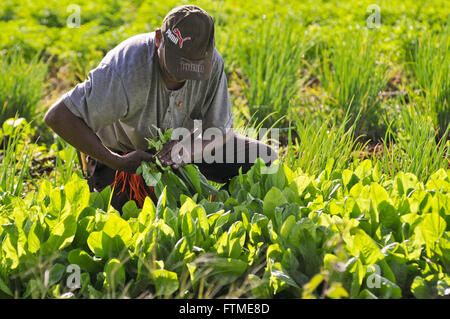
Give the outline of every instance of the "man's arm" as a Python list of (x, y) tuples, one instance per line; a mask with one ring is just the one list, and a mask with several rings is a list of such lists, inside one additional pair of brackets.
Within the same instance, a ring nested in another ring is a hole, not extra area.
[(83, 120), (75, 116), (67, 107), (62, 100), (58, 100), (47, 112), (44, 118), (45, 123), (51, 127), (56, 134), (80, 151), (98, 160), (108, 166), (116, 170), (124, 171), (130, 173), (134, 173), (142, 161), (149, 161), (153, 159), (152, 155), (144, 151), (138, 150), (122, 156), (113, 152), (103, 145), (98, 137), (86, 124)]

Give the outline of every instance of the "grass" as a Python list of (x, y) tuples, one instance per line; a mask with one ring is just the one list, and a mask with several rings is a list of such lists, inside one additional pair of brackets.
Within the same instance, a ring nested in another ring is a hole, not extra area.
[(286, 124), (286, 120), (291, 116), (295, 96), (306, 79), (300, 72), (304, 69), (303, 56), (309, 45), (307, 39), (303, 37), (299, 39), (298, 34), (304, 33), (304, 28), (291, 18), (281, 19), (263, 19), (245, 30), (251, 35), (245, 37), (241, 37), (238, 43), (240, 46), (236, 61), (239, 74), (234, 74), (247, 101), (250, 116), (256, 115), (256, 120), (262, 120), (272, 113), (265, 124), (271, 126), (283, 115), (288, 115), (280, 124)]
[(3, 137), (3, 151), (1, 155), (0, 172), (0, 190), (13, 196), (23, 196), (22, 191), (24, 187), (24, 182), (28, 175), (32, 152), (33, 145), (24, 142), (24, 136), (22, 135), (26, 130), (28, 125), (23, 119), (13, 118), (4, 122), (2, 131)]
[(29, 121), (35, 118), (37, 107), (43, 95), (43, 86), (47, 72), (47, 64), (39, 60), (37, 54), (30, 60), (26, 60), (19, 50), (14, 50), (0, 55), (0, 122), (2, 123), (9, 118), (13, 117), (17, 114), (25, 118)]
[[(339, 124), (332, 119), (322, 121), (310, 115), (302, 119), (297, 117), (293, 127), (298, 137), (293, 144), (291, 144), (287, 152), (286, 163), (291, 167), (295, 168), (299, 167), (305, 172), (309, 174), (317, 174), (324, 170), (332, 159), (332, 169), (341, 169), (347, 166), (349, 162), (353, 160), (353, 152), (359, 153), (364, 149), (365, 145), (358, 141), (358, 137), (355, 136), (355, 132), (357, 121), (350, 125), (348, 123), (351, 117), (347, 114), (344, 118), (343, 122)], [(292, 134), (291, 129), (289, 134)], [(290, 136), (289, 140), (293, 139)]]
[(411, 54), (411, 68), (417, 85), (425, 102), (422, 111), (431, 114), (434, 126), (438, 129), (440, 136), (445, 136), (444, 134), (450, 121), (450, 107), (449, 103), (450, 93), (450, 58), (449, 54), (450, 50), (450, 27), (446, 27), (441, 34), (425, 33), (423, 37), (415, 41)]
[(317, 55), (321, 62), (316, 69), (316, 74), (326, 94), (325, 101), (337, 110), (338, 119), (343, 121), (348, 107), (351, 115), (348, 125), (352, 125), (355, 121), (357, 113), (361, 112), (360, 120), (355, 129), (356, 135), (365, 134), (371, 139), (375, 139), (383, 134), (384, 130), (382, 118), (383, 112), (381, 101), (378, 94), (385, 88), (388, 78), (387, 65), (382, 61), (382, 57), (372, 42), (372, 35), (359, 30), (354, 32), (348, 32), (338, 39), (335, 45), (324, 47), (317, 49)]
[(59, 185), (63, 185), (67, 183), (71, 179), (73, 174), (77, 172), (81, 174), (79, 170), (80, 166), (78, 162), (77, 150), (65, 141), (58, 137), (55, 151), (57, 152), (55, 160), (54, 180), (53, 182), (54, 186)]
[[(432, 117), (424, 113), (416, 106), (409, 106), (403, 101), (397, 114), (396, 122), (390, 124), (383, 142), (384, 150), (381, 160), (382, 166), (384, 170), (389, 176), (393, 177), (400, 171), (409, 172), (414, 174), (421, 180), (427, 180), (431, 174), (441, 168), (446, 169), (448, 165), (448, 161), (450, 154), (450, 142), (445, 139), (450, 130), (450, 124), (448, 124), (444, 133), (440, 139), (438, 131), (434, 128)], [(396, 130), (391, 129), (396, 125)]]

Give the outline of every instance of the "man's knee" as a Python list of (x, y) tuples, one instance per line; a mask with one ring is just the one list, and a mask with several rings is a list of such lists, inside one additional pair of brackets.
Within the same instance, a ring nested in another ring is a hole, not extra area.
[[(263, 142), (258, 140), (243, 136), (236, 135), (238, 145), (244, 143), (245, 147), (238, 150), (239, 154), (236, 155), (240, 158), (241, 162), (252, 164), (254, 164), (257, 158), (261, 158), (268, 166), (272, 163), (278, 159), (278, 154), (274, 148)], [(242, 161), (242, 159), (245, 155), (245, 160)]]

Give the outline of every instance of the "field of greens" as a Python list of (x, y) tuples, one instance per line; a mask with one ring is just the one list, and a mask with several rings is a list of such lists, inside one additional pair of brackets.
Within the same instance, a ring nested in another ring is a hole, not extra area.
[(139, 1), (3, 0), (0, 4), (0, 220), (0, 298), (450, 298), (450, 13), (446, 1), (379, 1), (373, 10), (372, 1), (230, 1), (190, 1), (208, 11), (216, 22), (216, 46), (224, 59), (236, 131), (254, 137), (261, 128), (280, 129), (279, 160), (269, 168), (259, 159), (248, 173), (234, 177), (226, 190), (223, 185), (207, 181), (192, 164), (177, 172), (169, 169), (154, 176), (146, 164), (138, 171), (155, 190), (158, 201), (147, 198), (142, 209), (130, 200), (120, 214), (110, 205), (111, 187), (99, 193), (90, 193), (75, 149), (54, 134), (42, 120), (46, 111), (62, 94), (84, 79), (110, 49), (130, 36), (155, 30), (171, 8), (187, 2), (169, 0), (162, 2)]

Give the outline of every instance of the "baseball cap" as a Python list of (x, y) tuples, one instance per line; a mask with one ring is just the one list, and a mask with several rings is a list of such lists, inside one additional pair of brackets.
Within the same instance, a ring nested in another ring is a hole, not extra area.
[(161, 29), (164, 38), (165, 48), (165, 58), (166, 66), (169, 72), (178, 78), (196, 80), (205, 80), (209, 78), (211, 73), (213, 56), (215, 46), (214, 29), (214, 22), (211, 16), (205, 10), (193, 5), (184, 5), (175, 8), (170, 11), (164, 19)]

